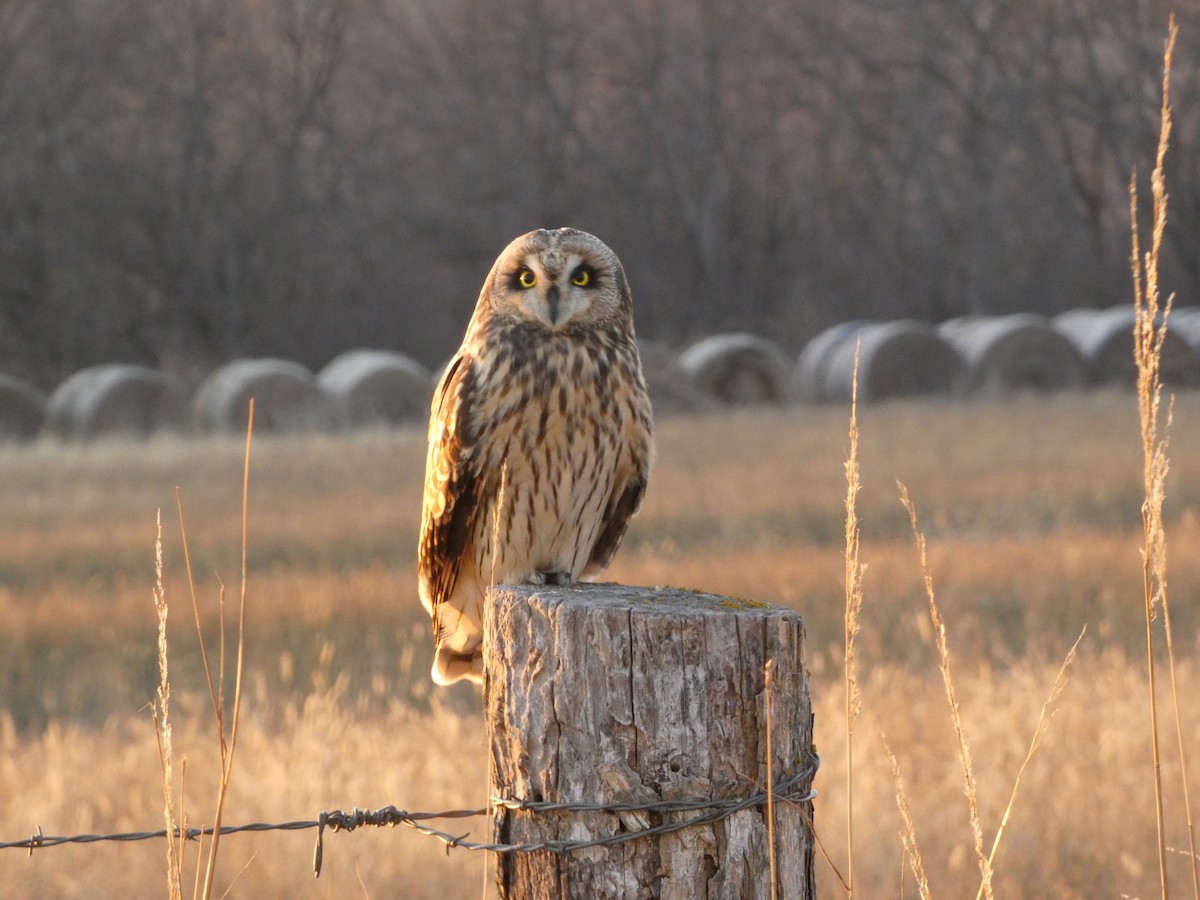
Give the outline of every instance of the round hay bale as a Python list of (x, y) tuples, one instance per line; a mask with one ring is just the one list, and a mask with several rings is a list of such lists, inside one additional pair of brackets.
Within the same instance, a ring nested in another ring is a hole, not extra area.
[[(1077, 309), (1062, 313), (1054, 319), (1054, 327), (1071, 341), (1083, 357), (1093, 384), (1132, 386), (1136, 384), (1137, 372), (1133, 354), (1133, 329), (1136, 313), (1132, 305), (1101, 310)], [(1200, 384), (1200, 358), (1184, 338), (1169, 326), (1163, 342), (1161, 373), (1165, 384), (1179, 386)]]
[(30, 384), (18, 378), (0, 374), (0, 441), (17, 441), (33, 439), (42, 427), (45, 419), (46, 397)]
[(70, 376), (55, 389), (47, 402), (46, 419), (51, 430), (63, 437), (84, 439), (112, 435), (144, 435), (179, 426), (182, 420), (182, 401), (179, 391), (161, 372), (143, 366), (123, 364), (104, 364), (83, 369)]
[(249, 399), (255, 398), (255, 433), (290, 433), (318, 430), (328, 427), (331, 420), (329, 402), (318, 386), (314, 375), (301, 364), (279, 359), (261, 358), (235, 360), (213, 371), (200, 385), (193, 399), (193, 416), (196, 426), (209, 432), (244, 433), (247, 423)]
[(950, 340), (961, 331), (972, 329), (979, 321), (990, 318), (986, 316), (969, 314), (945, 320), (937, 324), (936, 329), (943, 338)]
[(861, 320), (851, 320), (833, 326), (819, 333), (806, 344), (799, 357), (792, 374), (792, 387), (798, 397), (811, 402), (824, 402), (830, 399), (826, 394), (824, 379), (829, 357), (833, 350), (844, 341), (849, 340), (867, 323)]
[(965, 366), (958, 352), (929, 325), (910, 320), (864, 324), (851, 339), (842, 340), (828, 353), (824, 375), (824, 394), (828, 400), (847, 401), (852, 397), (855, 351), (859, 346), (858, 396), (864, 403), (894, 397), (928, 395), (948, 395), (960, 390), (964, 380)]
[(329, 400), (333, 422), (338, 428), (349, 429), (378, 425), (387, 425), (427, 419), (434, 389), (432, 377), (428, 370), (407, 356), (385, 351), (361, 349), (342, 353), (325, 366), (317, 376), (317, 385)]
[(1189, 345), (1196, 354), (1200, 355), (1200, 308), (1192, 307), (1181, 307), (1172, 310), (1169, 318), (1168, 329), (1176, 331)]
[(1103, 311), (1095, 308), (1077, 307), (1058, 313), (1051, 318), (1052, 323), (1056, 329), (1073, 327), (1074, 323), (1090, 320)]
[(1077, 348), (1043, 316), (1031, 314), (1016, 314), (1003, 316), (951, 320), (938, 326), (938, 332), (954, 346), (966, 363), (966, 385), (971, 390), (984, 393), (1003, 393), (1017, 391), (1045, 392), (1084, 386), (1088, 380), (1087, 368)]
[(638, 340), (638, 348), (641, 361), (655, 415), (699, 411), (712, 407), (714, 402), (700, 392), (680, 364), (678, 354), (662, 342)]
[(679, 365), (695, 387), (705, 396), (729, 405), (781, 402), (787, 398), (790, 376), (787, 358), (779, 347), (766, 339), (743, 333), (728, 333), (705, 338), (690, 346), (680, 354)]

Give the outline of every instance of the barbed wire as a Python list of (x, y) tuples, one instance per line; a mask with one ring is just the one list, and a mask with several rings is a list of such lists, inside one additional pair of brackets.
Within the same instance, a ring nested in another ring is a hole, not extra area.
[[(456, 809), (437, 812), (413, 812), (390, 805), (376, 810), (324, 811), (314, 820), (220, 826), (220, 835), (252, 832), (318, 830), (313, 860), (314, 874), (320, 876), (323, 861), (325, 829), (348, 832), (364, 826), (385, 827), (404, 825), (444, 843), (448, 854), (450, 848), (501, 853), (526, 853), (546, 851), (562, 855), (594, 847), (616, 845), (720, 821), (748, 808), (765, 805), (768, 793), (759, 791), (744, 797), (728, 799), (668, 800), (616, 803), (548, 802), (492, 797), (491, 806), (477, 809)], [(615, 814), (641, 812), (669, 815), (695, 812), (699, 815), (595, 838), (521, 843), (477, 842), (467, 840), (470, 831), (459, 835), (425, 824), (431, 820), (464, 819), (491, 815), (497, 809), (534, 813), (576, 813), (599, 812)], [(64, 836), (44, 835), (40, 826), (35, 834), (23, 840), (0, 843), (0, 849), (26, 849), (31, 857), (34, 850), (70, 844), (86, 844), (102, 842), (135, 842), (167, 837), (197, 840), (217, 832), (211, 827)], [(817, 792), (804, 786), (810, 783), (820, 765), (820, 757), (812, 751), (806, 767), (776, 783), (772, 792), (775, 799), (801, 803), (813, 800)]]

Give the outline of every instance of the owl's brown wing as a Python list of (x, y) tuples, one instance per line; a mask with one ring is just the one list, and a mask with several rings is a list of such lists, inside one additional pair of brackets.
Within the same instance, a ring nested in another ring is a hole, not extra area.
[(611, 562), (627, 529), (630, 518), (638, 511), (647, 486), (649, 459), (639, 460), (636, 474), (617, 490), (610, 499), (604, 511), (600, 531), (588, 562), (582, 574), (586, 578), (594, 577), (606, 569)]
[(474, 524), (478, 501), (478, 478), (469, 419), (476, 380), (474, 361), (468, 356), (460, 354), (454, 358), (439, 384), (431, 417), (419, 554), (419, 576), (423, 601), (432, 615), (453, 591)]

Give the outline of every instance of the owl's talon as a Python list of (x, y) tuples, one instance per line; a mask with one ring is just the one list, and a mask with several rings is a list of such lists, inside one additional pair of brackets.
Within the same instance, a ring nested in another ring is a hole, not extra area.
[(562, 570), (555, 569), (542, 571), (535, 573), (535, 583), (551, 586), (565, 586), (575, 582), (570, 573)]

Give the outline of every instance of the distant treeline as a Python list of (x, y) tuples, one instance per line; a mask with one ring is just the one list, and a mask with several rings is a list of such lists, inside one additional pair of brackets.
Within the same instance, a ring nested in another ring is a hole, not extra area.
[[(456, 346), (490, 262), (511, 237), (535, 227), (569, 224), (595, 232), (620, 254), (633, 284), (640, 336), (678, 346), (718, 330), (768, 333), (794, 354), (816, 334), (845, 319), (923, 319), (1110, 306), (1129, 299), (1128, 183), (1133, 166), (1150, 171), (1157, 134), (1162, 43), (1170, 4), (1158, 1), (850, 0), (834, 4), (791, 0), (327, 0), (8, 0), (0, 4), (0, 369), (49, 389), (83, 367), (119, 359), (170, 372), (191, 383), (221, 362), (242, 357), (285, 357), (316, 370), (347, 346), (385, 346), (435, 368)], [(1189, 303), (1200, 293), (1199, 7), (1181, 8), (1172, 95), (1178, 115), (1166, 172), (1171, 200), (1163, 283)]]

